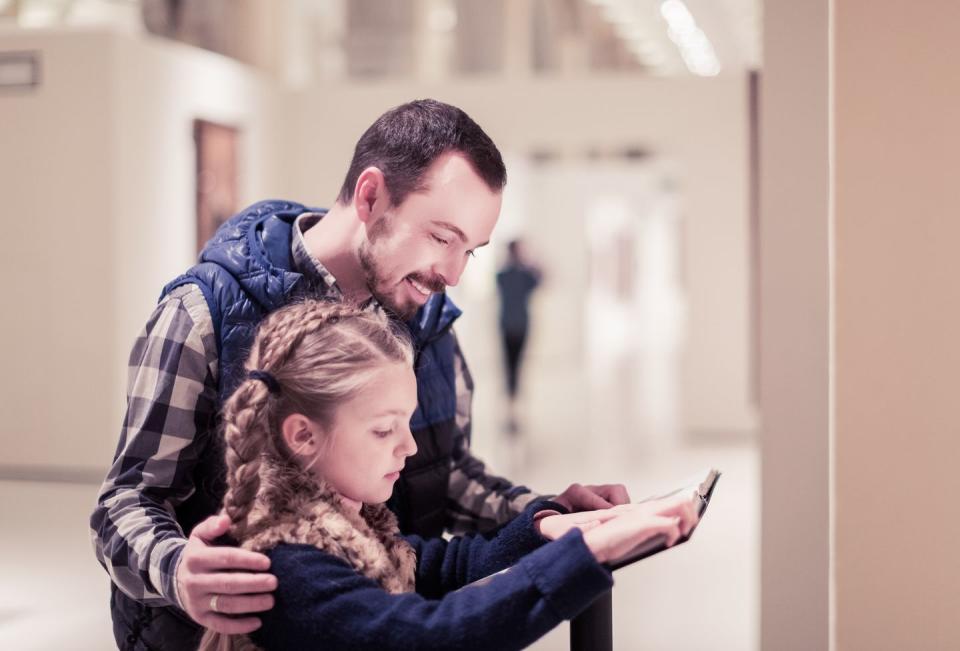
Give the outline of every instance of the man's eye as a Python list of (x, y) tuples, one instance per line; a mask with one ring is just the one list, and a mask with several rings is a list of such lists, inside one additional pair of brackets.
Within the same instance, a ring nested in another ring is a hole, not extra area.
[(446, 246), (449, 242), (446, 240), (441, 238), (434, 234), (432, 237), (433, 239), (442, 245)]

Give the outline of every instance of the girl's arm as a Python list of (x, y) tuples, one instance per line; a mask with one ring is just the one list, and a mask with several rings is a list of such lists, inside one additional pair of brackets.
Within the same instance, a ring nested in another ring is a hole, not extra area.
[(526, 556), (509, 569), (432, 601), (419, 594), (390, 594), (338, 558), (306, 545), (281, 545), (270, 552), (271, 570), (279, 579), (275, 608), (263, 616), (263, 627), (252, 635), (256, 642), (268, 649), (335, 648), (368, 649), (517, 649), (525, 647), (565, 619), (575, 616), (612, 585), (611, 574), (595, 560), (578, 530), (572, 530), (557, 541), (544, 545)]
[(547, 543), (548, 539), (538, 533), (535, 524), (536, 514), (546, 511), (564, 511), (563, 507), (548, 501), (539, 501), (531, 505), (509, 523), (495, 531), (484, 535), (473, 534), (455, 537), (448, 541), (441, 538), (424, 539), (418, 536), (405, 537), (417, 553), (416, 591), (427, 598), (438, 598), (446, 593), (500, 571), (515, 564), (525, 555)]

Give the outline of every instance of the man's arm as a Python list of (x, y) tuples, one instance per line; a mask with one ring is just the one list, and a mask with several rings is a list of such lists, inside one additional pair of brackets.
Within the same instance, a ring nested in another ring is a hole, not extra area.
[(509, 480), (487, 473), (484, 463), (472, 455), (469, 448), (470, 442), (471, 412), (473, 381), (455, 333), (451, 331), (454, 341), (454, 364), (456, 399), (456, 428), (453, 446), (453, 461), (448, 490), (447, 529), (456, 534), (490, 530), (510, 521), (539, 496), (523, 486), (514, 486)]
[(186, 540), (172, 510), (193, 494), (192, 470), (209, 439), (215, 411), (217, 388), (217, 353), (209, 311), (199, 287), (188, 285), (176, 290), (156, 308), (131, 351), (128, 371), (127, 410), (115, 458), (100, 491), (90, 523), (95, 553), (117, 586), (132, 598), (153, 605), (173, 605), (181, 607), (175, 580), (176, 571)]

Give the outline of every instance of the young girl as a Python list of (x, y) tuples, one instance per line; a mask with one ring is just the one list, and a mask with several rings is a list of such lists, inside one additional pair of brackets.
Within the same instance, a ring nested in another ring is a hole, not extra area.
[(395, 516), (384, 505), (405, 462), (417, 449), (408, 425), (418, 402), (411, 343), (403, 330), (383, 316), (347, 306), (308, 301), (277, 311), (262, 322), (247, 363), (248, 375), (228, 401), (224, 411), (227, 481), (224, 509), (232, 523), (230, 534), (244, 548), (267, 553), (278, 581), (274, 608), (263, 615), (261, 628), (249, 636), (224, 636), (207, 631), (201, 649), (366, 649), (507, 649), (527, 646), (563, 620), (575, 616), (612, 585), (611, 573), (602, 565), (653, 535), (666, 534), (671, 543), (691, 529), (696, 519), (691, 499), (624, 506), (602, 512), (560, 514), (561, 506), (541, 500), (494, 534), (431, 540), (399, 536)]

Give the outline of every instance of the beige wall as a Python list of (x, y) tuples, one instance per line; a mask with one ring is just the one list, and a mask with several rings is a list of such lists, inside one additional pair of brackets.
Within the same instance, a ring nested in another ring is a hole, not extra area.
[(124, 406), (125, 367), (129, 349), (155, 303), (163, 284), (185, 269), (195, 257), (193, 118), (198, 117), (239, 126), (243, 130), (240, 166), (241, 203), (286, 191), (281, 144), (286, 138), (280, 93), (244, 67), (221, 56), (165, 42), (102, 31), (33, 31), (0, 33), (0, 50), (38, 50), (43, 56), (43, 83), (35, 93), (5, 94), (0, 100), (0, 169), (7, 232), (14, 234), (3, 257), (9, 317), (3, 320), (4, 362), (4, 419), (0, 435), (4, 467), (96, 476), (107, 466), (116, 445)]
[(3, 465), (98, 463), (111, 452), (105, 440), (91, 445), (90, 433), (100, 431), (115, 411), (116, 398), (106, 389), (115, 385), (109, 343), (117, 337), (113, 311), (115, 300), (110, 261), (105, 255), (111, 247), (110, 179), (116, 168), (111, 153), (113, 111), (109, 99), (115, 81), (103, 71), (110, 68), (110, 53), (97, 33), (75, 33), (52, 40), (40, 38), (2, 38), (2, 50), (41, 50), (43, 85), (33, 93), (6, 93), (0, 97), (0, 194), (3, 200), (5, 248), (2, 258), (5, 302), (0, 328), (3, 350), (3, 371), (0, 383), (3, 416), (0, 432)]
[(765, 51), (762, 233), (763, 269), (762, 410), (763, 414), (762, 645), (764, 649), (960, 649), (960, 567), (955, 554), (960, 531), (954, 502), (960, 485), (954, 466), (960, 455), (955, 384), (960, 357), (960, 295), (957, 290), (960, 190), (956, 176), (960, 136), (960, 92), (954, 32), (960, 21), (960, 7), (953, 2), (910, 3), (858, 0), (809, 3), (769, 0), (765, 6)]
[(890, 0), (835, 0), (835, 161), (836, 336), (835, 529), (836, 648), (843, 650), (960, 649), (960, 521), (956, 502), (960, 491), (960, 410), (957, 393), (960, 358), (960, 266), (957, 246), (960, 242), (960, 61), (955, 34), (960, 23), (960, 5), (952, 0), (907, 3)]

